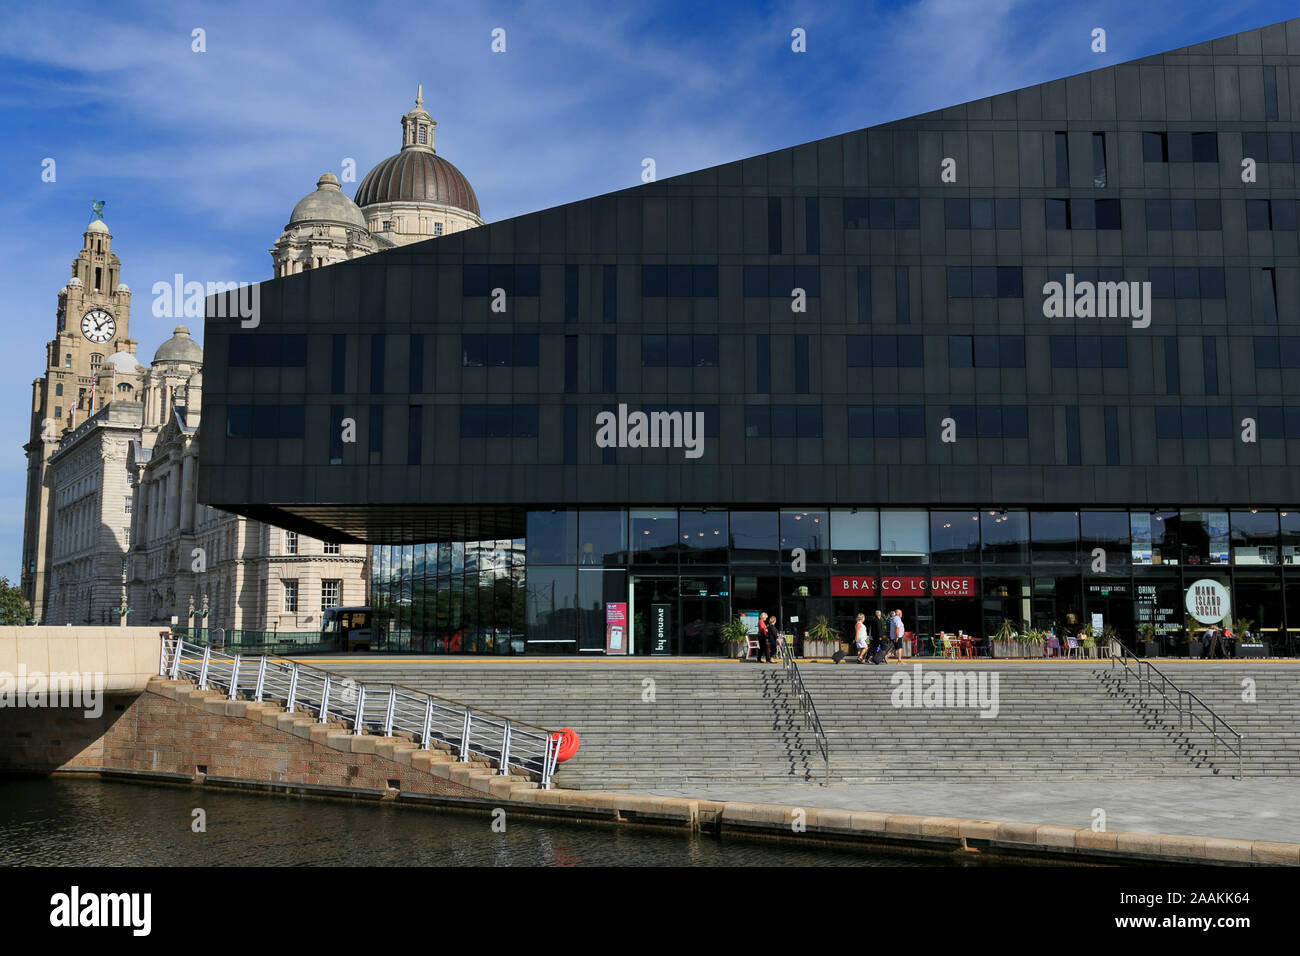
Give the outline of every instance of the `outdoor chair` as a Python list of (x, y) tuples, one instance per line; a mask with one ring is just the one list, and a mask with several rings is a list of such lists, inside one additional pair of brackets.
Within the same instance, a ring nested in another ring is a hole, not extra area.
[(1077, 636), (1071, 635), (1066, 635), (1064, 639), (1064, 645), (1065, 655), (1063, 656), (1074, 658), (1082, 656), (1082, 650), (1080, 642)]

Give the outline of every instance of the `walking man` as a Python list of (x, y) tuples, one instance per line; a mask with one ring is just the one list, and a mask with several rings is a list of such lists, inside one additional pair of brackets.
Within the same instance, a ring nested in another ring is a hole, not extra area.
[(869, 664), (878, 664), (877, 655), (882, 646), (886, 636), (885, 622), (881, 610), (877, 609), (869, 625), (870, 641), (870, 646), (866, 660)]
[[(896, 663), (901, 664), (901, 651), (903, 643), (904, 628), (901, 609), (895, 609), (889, 619), (889, 638), (892, 646), (891, 650), (896, 656)], [(889, 652), (886, 652), (885, 661), (889, 661)]]

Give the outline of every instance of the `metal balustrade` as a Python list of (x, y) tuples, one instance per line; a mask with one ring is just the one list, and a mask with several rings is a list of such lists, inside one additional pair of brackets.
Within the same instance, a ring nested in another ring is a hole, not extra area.
[(286, 712), (313, 715), (321, 723), (339, 719), (355, 734), (405, 735), (425, 750), (443, 744), (462, 762), (476, 756), (490, 760), (504, 776), (513, 768), (538, 777), (542, 789), (549, 789), (556, 765), (559, 744), (552, 731), (448, 699), (392, 684), (366, 684), (293, 661), (268, 655), (227, 654), (208, 645), (192, 643), (179, 636), (162, 631), (159, 673), (166, 678), (192, 680), (200, 690), (219, 689), (230, 699), (282, 702)]
[[(1120, 641), (1114, 640), (1120, 653), (1111, 655), (1111, 669), (1117, 662), (1123, 667), (1125, 684), (1131, 675), (1136, 679), (1140, 697), (1144, 700), (1158, 692), (1166, 704), (1172, 704), (1179, 714), (1179, 729), (1192, 732), (1194, 722), (1210, 733), (1214, 743), (1214, 760), (1218, 760), (1220, 744), (1238, 759), (1238, 771), (1234, 779), (1242, 778), (1243, 735), (1238, 732), (1195, 694), (1182, 688), (1149, 661), (1134, 654)], [(1219, 732), (1220, 726), (1235, 738), (1235, 744)], [(1208, 722), (1201, 712), (1208, 716)]]
[(824, 783), (829, 784), (829, 752), (828, 743), (812, 698), (803, 682), (790, 645), (782, 635), (777, 640), (781, 663), (790, 682), (794, 698), (804, 718), (805, 726), (813, 732), (816, 744), (823, 758), (824, 764)]

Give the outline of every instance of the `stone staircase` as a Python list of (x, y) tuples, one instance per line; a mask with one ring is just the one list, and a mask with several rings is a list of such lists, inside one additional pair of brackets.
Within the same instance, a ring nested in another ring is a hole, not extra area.
[[(1241, 769), (1244, 776), (1300, 776), (1300, 664), (1279, 663), (1255, 664), (1240, 662), (1222, 665), (1156, 661), (1156, 666), (1178, 686), (1195, 694), (1243, 737)], [(1216, 757), (1211, 737), (1200, 723), (1181, 721), (1175, 708), (1155, 692), (1143, 697), (1133, 677), (1126, 682), (1119, 666), (1098, 672), (1098, 679), (1105, 691), (1125, 701), (1152, 731), (1159, 734), (1205, 771), (1231, 776), (1237, 772), (1238, 759), (1221, 744)], [(1224, 737), (1235, 742), (1231, 735), (1221, 731)]]
[[(702, 784), (767, 784), (822, 779), (822, 761), (814, 740), (787, 698), (783, 671), (778, 666), (735, 662), (431, 663), (375, 658), (326, 665), (332, 670), (365, 681), (398, 683), (552, 728), (573, 727), (583, 739), (578, 755), (556, 772), (557, 787), (650, 790)], [(858, 783), (939, 780), (984, 782), (1096, 778), (1150, 779), (1235, 772), (1235, 762), (1212, 761), (1202, 735), (1189, 739), (1177, 732), (1177, 722), (1117, 687), (1106, 663), (1020, 663), (967, 661), (923, 666), (923, 673), (968, 673), (998, 678), (998, 716), (981, 719), (978, 707), (894, 707), (892, 675), (914, 666), (803, 663), (800, 670), (817, 706), (830, 746), (832, 783)], [(1258, 710), (1234, 709), (1229, 699), (1240, 695), (1239, 676), (1201, 665), (1185, 677), (1170, 675), (1215, 707), (1246, 736), (1246, 773), (1300, 774), (1300, 666), (1285, 674), (1252, 669), (1260, 688)]]

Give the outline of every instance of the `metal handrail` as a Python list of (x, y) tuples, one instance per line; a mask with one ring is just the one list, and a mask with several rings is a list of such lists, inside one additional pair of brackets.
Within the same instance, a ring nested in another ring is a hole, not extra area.
[[(1140, 696), (1146, 698), (1154, 687), (1166, 704), (1172, 703), (1179, 715), (1179, 729), (1192, 730), (1194, 720), (1212, 735), (1214, 742), (1214, 757), (1218, 759), (1218, 748), (1220, 743), (1238, 759), (1238, 771), (1234, 779), (1240, 779), (1243, 774), (1243, 735), (1237, 731), (1195, 694), (1182, 688), (1148, 660), (1139, 657), (1131, 651), (1118, 639), (1112, 639), (1120, 648), (1120, 656), (1112, 655), (1110, 659), (1112, 671), (1117, 661), (1124, 668), (1126, 684), (1130, 674), (1137, 680)], [(1237, 740), (1235, 745), (1217, 730), (1220, 725)], [(1193, 702), (1210, 717), (1209, 722), (1193, 708)], [(1157, 686), (1152, 678), (1153, 674), (1160, 680)], [(1130, 659), (1134, 666), (1130, 667)]]
[(422, 749), (430, 749), (435, 742), (447, 745), (463, 763), (472, 755), (486, 758), (498, 766), (500, 775), (508, 775), (512, 767), (539, 776), (541, 789), (550, 789), (557, 761), (559, 743), (553, 731), (438, 696), (392, 684), (368, 684), (277, 656), (229, 654), (164, 631), (161, 635), (160, 674), (170, 679), (192, 679), (200, 690), (214, 688), (223, 691), (229, 699), (270, 700), (283, 701), (287, 713), (312, 712), (322, 724), (333, 718), (343, 720), (357, 736), (372, 731), (388, 737), (398, 733), (410, 734)]
[(788, 678), (804, 719), (805, 726), (813, 731), (816, 743), (824, 762), (824, 783), (829, 785), (829, 747), (814, 702), (803, 681), (793, 655), (791, 647), (782, 636), (778, 635), (777, 644), (782, 665)]

